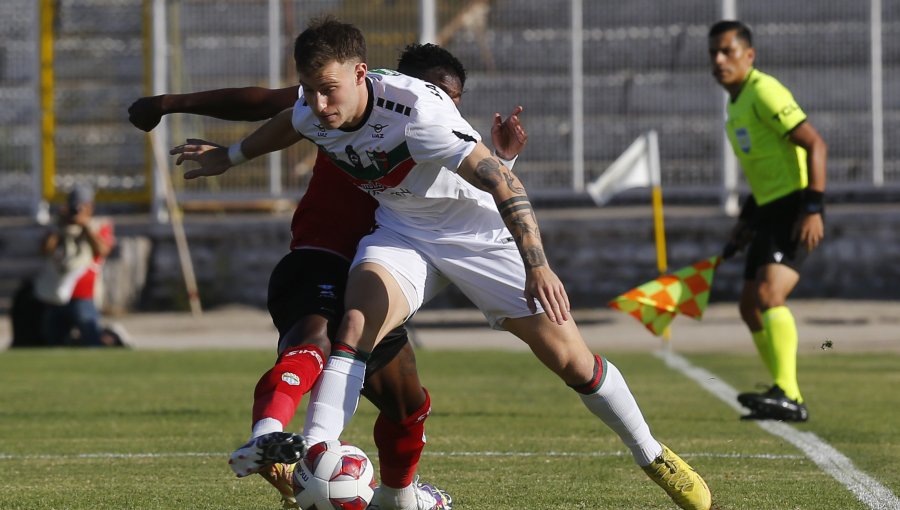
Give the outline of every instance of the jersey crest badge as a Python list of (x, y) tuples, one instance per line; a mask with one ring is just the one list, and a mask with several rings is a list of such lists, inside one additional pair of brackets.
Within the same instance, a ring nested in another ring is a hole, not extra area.
[(387, 173), (390, 169), (389, 157), (386, 151), (368, 151), (367, 149), (366, 154), (375, 166), (379, 168), (382, 172)]
[(737, 128), (735, 131), (735, 136), (738, 142), (739, 146), (744, 153), (749, 153), (751, 149), (751, 142), (749, 132), (746, 128)]

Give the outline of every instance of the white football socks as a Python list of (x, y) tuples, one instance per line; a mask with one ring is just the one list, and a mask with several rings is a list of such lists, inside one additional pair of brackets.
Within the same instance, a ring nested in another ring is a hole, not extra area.
[(418, 510), (418, 502), (416, 496), (417, 488), (415, 482), (404, 488), (393, 488), (382, 485), (378, 488), (379, 494), (378, 500), (379, 508), (388, 508), (402, 510)]
[(274, 418), (266, 417), (268, 418), (262, 418), (253, 425), (250, 440), (266, 434), (276, 432), (284, 432), (284, 425), (278, 420)]
[(328, 360), (324, 369), (310, 394), (310, 401), (307, 411), (303, 434), (310, 445), (323, 441), (337, 439), (356, 410), (365, 375), (366, 366), (364, 361), (331, 355)]
[(630, 449), (634, 458), (638, 465), (643, 466), (649, 465), (662, 451), (662, 447), (652, 436), (649, 428), (625, 380), (617, 368), (607, 360), (605, 366), (606, 372), (601, 386), (595, 393), (587, 395), (579, 394), (586, 407), (619, 435), (624, 444)]

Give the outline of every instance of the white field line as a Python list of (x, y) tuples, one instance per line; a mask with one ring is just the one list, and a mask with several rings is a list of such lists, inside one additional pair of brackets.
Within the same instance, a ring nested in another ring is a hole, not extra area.
[[(773, 421), (755, 421), (758, 426), (771, 434), (779, 437), (792, 444), (824, 471), (843, 485), (871, 510), (900, 510), (900, 500), (886, 487), (870, 476), (856, 468), (851, 460), (812, 432), (802, 432), (785, 423)], [(691, 364), (688, 360), (670, 350), (655, 354), (666, 362), (668, 366), (684, 374), (738, 412), (744, 411), (737, 401), (737, 391), (711, 372)]]
[[(130, 459), (183, 458), (187, 457), (202, 458), (227, 458), (230, 453), (222, 452), (174, 452), (152, 453), (108, 453), (99, 453), (60, 454), (56, 455), (44, 454), (10, 454), (0, 453), (0, 461), (7, 460), (15, 461), (20, 460), (87, 459)], [(614, 457), (631, 457), (630, 453), (624, 451), (594, 452), (509, 452), (483, 451), (457, 451), (453, 452), (437, 451), (432, 452), (427, 450), (422, 455), (434, 457), (568, 457), (591, 458)], [(694, 453), (686, 452), (684, 456), (735, 459), (786, 460), (801, 459), (805, 456), (794, 454), (771, 454), (711, 453)]]

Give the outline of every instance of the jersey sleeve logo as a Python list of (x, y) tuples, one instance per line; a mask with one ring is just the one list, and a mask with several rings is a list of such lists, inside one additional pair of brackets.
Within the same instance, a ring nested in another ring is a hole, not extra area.
[(780, 110), (773, 115), (773, 120), (778, 121), (779, 117), (786, 118), (799, 109), (799, 105), (795, 103), (791, 103)]
[(474, 143), (478, 141), (472, 136), (452, 129), (452, 133), (460, 139), (466, 141)]

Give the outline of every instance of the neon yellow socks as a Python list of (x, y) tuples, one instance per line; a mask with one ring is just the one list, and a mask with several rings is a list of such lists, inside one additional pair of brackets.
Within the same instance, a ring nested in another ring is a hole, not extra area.
[(775, 377), (775, 368), (773, 358), (772, 346), (768, 334), (764, 328), (758, 331), (751, 331), (752, 338), (759, 355), (773, 380)]
[(767, 309), (762, 315), (764, 331), (768, 337), (771, 348), (771, 369), (773, 373), (774, 382), (784, 391), (787, 397), (799, 403), (803, 402), (797, 379), (797, 365), (798, 335), (795, 321), (791, 312), (785, 305)]

